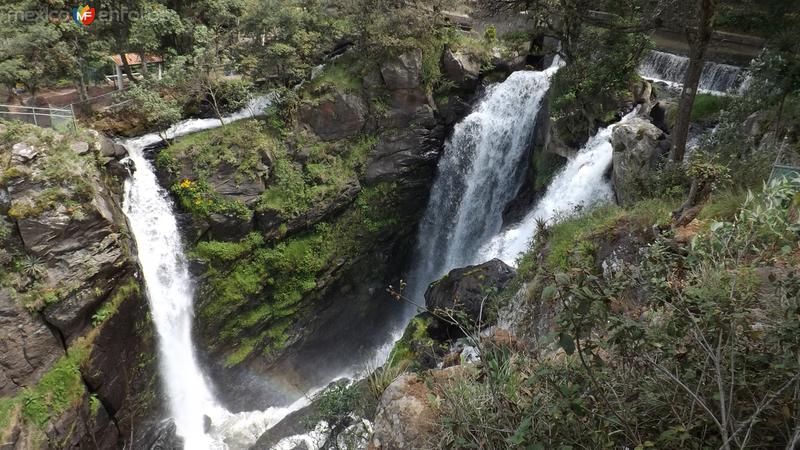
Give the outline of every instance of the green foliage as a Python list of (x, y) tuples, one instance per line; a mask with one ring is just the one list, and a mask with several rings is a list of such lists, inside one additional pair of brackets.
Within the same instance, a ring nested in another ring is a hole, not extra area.
[(117, 311), (121, 303), (127, 299), (140, 294), (140, 284), (135, 278), (131, 278), (125, 283), (118, 286), (111, 297), (104, 302), (92, 316), (92, 325), (96, 327), (100, 325), (114, 315)]
[(203, 301), (197, 311), (208, 324), (218, 332), (217, 344), (234, 343), (235, 351), (228, 355), (226, 364), (230, 366), (238, 364), (257, 351), (268, 354), (283, 347), (291, 337), (288, 333), (292, 323), (307, 313), (304, 299), (313, 295), (334, 259), (348, 260), (364, 253), (398, 227), (407, 225), (396, 210), (395, 186), (391, 184), (381, 184), (362, 190), (356, 200), (356, 207), (348, 210), (333, 222), (317, 224), (312, 232), (286, 239), (274, 245), (267, 245), (259, 235), (252, 234), (237, 243), (209, 242), (200, 243), (192, 253), (193, 257), (206, 263), (206, 271), (203, 276)]
[(497, 31), (494, 25), (490, 25), (485, 29), (484, 34), (484, 38), (487, 42), (491, 43), (495, 41), (497, 38)]
[(718, 118), (720, 113), (730, 101), (727, 97), (708, 94), (697, 94), (694, 102), (692, 106), (691, 119), (694, 122), (707, 122), (712, 121)]
[(181, 117), (181, 111), (179, 106), (176, 101), (163, 97), (153, 86), (146, 86), (140, 83), (129, 88), (120, 94), (122, 101), (126, 102), (124, 108), (134, 114), (143, 117), (144, 121), (146, 127), (162, 132), (166, 130), (171, 125), (179, 121)]
[(27, 387), (14, 396), (0, 399), (0, 436), (10, 424), (21, 421), (43, 431), (50, 424), (51, 420), (58, 417), (69, 409), (78, 406), (83, 399), (86, 392), (84, 383), (80, 371), (81, 364), (89, 357), (88, 347), (85, 342), (81, 341), (70, 347), (68, 354), (60, 358), (42, 377), (35, 385)]
[[(655, 448), (666, 449), (745, 448), (784, 448), (794, 437), (794, 424), (798, 413), (795, 393), (800, 381), (798, 302), (800, 298), (800, 260), (800, 222), (796, 211), (800, 178), (766, 186), (760, 195), (750, 194), (732, 221), (714, 223), (687, 246), (676, 248), (668, 232), (643, 249), (642, 259), (617, 268), (613, 277), (601, 276), (594, 265), (575, 264), (575, 259), (554, 270), (542, 266), (537, 272), (542, 301), (558, 305), (557, 331), (541, 338), (540, 347), (533, 352), (484, 350), (478, 376), (464, 378), (446, 386), (433, 404), (441, 415), (435, 436), (439, 448)], [(637, 206), (627, 214), (626, 220), (643, 219), (662, 208), (653, 204)], [(560, 232), (547, 230), (537, 237), (551, 247)], [(604, 220), (594, 219), (598, 227), (605, 228)]]

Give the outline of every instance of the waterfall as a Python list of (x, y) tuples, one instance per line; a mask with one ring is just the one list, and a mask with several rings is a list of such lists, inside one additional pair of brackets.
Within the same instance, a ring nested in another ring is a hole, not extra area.
[[(535, 234), (537, 221), (551, 222), (582, 207), (589, 207), (597, 203), (613, 201), (613, 191), (610, 182), (605, 179), (605, 174), (611, 163), (613, 150), (610, 140), (613, 130), (617, 124), (613, 124), (599, 130), (557, 174), (550, 183), (544, 195), (520, 223), (505, 230), (497, 235), (478, 252), (480, 260), (499, 258), (508, 264), (515, 265), (516, 258), (529, 248), (529, 241)], [(635, 115), (635, 111), (625, 116), (620, 123), (624, 122)]]
[[(123, 141), (136, 168), (125, 184), (124, 209), (137, 245), (139, 259), (145, 281), (152, 318), (158, 337), (159, 366), (169, 410), (187, 450), (204, 449), (246, 449), (256, 441), (261, 434), (291, 412), (307, 404), (307, 399), (303, 398), (286, 407), (234, 414), (230, 413), (216, 401), (210, 381), (205, 377), (196, 357), (191, 333), (193, 313), (193, 285), (169, 194), (159, 185), (152, 165), (144, 156), (144, 149), (162, 139), (156, 134), (150, 134)], [(197, 119), (180, 122), (165, 133), (171, 138), (219, 126), (221, 121), (215, 119)], [(270, 99), (262, 97), (253, 101), (246, 109), (225, 118), (226, 122), (251, 117), (264, 109)], [(211, 419), (211, 429), (206, 434), (204, 425), (205, 415)]]
[[(659, 51), (651, 51), (641, 64), (638, 71), (642, 77), (656, 81), (661, 81), (674, 86), (681, 85), (684, 81), (689, 64), (689, 60), (687, 57)], [(703, 69), (699, 85), (699, 90), (706, 93), (721, 95), (734, 91), (741, 82), (742, 68), (735, 66), (711, 62), (706, 62)]]
[(453, 269), (472, 262), (477, 250), (502, 228), (502, 210), (517, 195), (524, 173), (524, 154), (528, 151), (536, 117), (549, 86), (551, 76), (558, 70), (555, 66), (542, 72), (522, 71), (512, 73), (504, 82), (490, 86), (471, 114), (456, 125), (439, 161), (437, 175), (431, 191), (431, 196), (419, 228), (415, 264), (409, 282), (412, 300), (420, 303), (428, 284)]

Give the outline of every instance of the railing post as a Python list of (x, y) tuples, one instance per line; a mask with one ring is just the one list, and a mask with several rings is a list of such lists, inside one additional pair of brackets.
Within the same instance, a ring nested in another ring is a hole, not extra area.
[(72, 102), (70, 105), (70, 109), (72, 117), (72, 122), (74, 131), (77, 133), (77, 126), (74, 108), (74, 104)]

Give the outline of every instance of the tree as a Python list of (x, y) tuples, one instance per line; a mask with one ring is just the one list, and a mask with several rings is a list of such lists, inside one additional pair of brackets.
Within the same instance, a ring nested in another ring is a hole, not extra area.
[(167, 49), (174, 48), (167, 43), (175, 44), (177, 37), (185, 31), (184, 23), (176, 12), (159, 4), (148, 4), (149, 13), (132, 22), (129, 41), (132, 48), (136, 49), (141, 56), (143, 73), (147, 75), (146, 54), (155, 52), (164, 53)]
[(670, 158), (673, 162), (682, 162), (684, 157), (691, 118), (691, 113), (704, 65), (706, 51), (713, 34), (715, 10), (717, 5), (717, 0), (700, 0), (698, 1), (689, 1), (685, 6), (687, 11), (696, 15), (696, 22), (686, 22), (685, 32), (689, 46), (689, 65), (683, 85), (676, 118), (676, 122), (672, 132), (672, 143)]

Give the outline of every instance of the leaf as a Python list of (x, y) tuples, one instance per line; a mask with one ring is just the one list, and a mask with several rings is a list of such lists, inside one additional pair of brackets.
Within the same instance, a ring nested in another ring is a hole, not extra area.
[(543, 302), (547, 302), (552, 301), (555, 297), (557, 293), (557, 290), (555, 286), (549, 285), (544, 288), (541, 295), (541, 298)]
[(515, 446), (519, 446), (525, 441), (529, 431), (531, 427), (531, 418), (529, 417), (524, 418), (515, 431), (514, 435), (507, 439), (508, 444)]
[(564, 333), (560, 333), (559, 338), (559, 346), (564, 349), (564, 350), (568, 355), (572, 355), (575, 351), (575, 346), (574, 342), (572, 338), (569, 334)]

